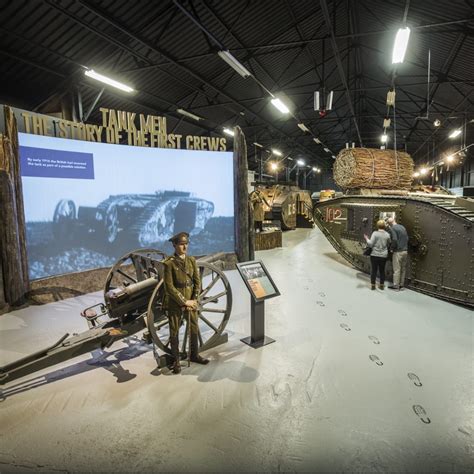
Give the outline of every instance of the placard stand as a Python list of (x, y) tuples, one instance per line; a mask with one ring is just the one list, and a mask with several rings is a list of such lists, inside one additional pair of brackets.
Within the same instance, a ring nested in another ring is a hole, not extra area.
[(251, 337), (242, 338), (241, 341), (245, 343), (254, 348), (258, 348), (269, 344), (275, 342), (275, 340), (269, 337), (264, 335), (265, 329), (265, 323), (264, 300), (256, 302), (251, 298)]
[(265, 336), (265, 321), (264, 300), (281, 295), (271, 276), (262, 261), (256, 260), (254, 261), (243, 262), (236, 265), (240, 275), (244, 281), (251, 297), (251, 336), (240, 340), (254, 348), (260, 348), (276, 341), (269, 337)]

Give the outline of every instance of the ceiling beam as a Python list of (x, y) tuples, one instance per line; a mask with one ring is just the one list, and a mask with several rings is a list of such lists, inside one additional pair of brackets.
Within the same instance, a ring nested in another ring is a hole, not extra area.
[(335, 59), (339, 73), (340, 78), (344, 86), (347, 103), (349, 107), (354, 123), (359, 140), (360, 145), (362, 148), (363, 144), (357, 120), (353, 106), (342, 63), (340, 58), (337, 44), (332, 27), (326, 0), (320, 0), (322, 11), (326, 24), (328, 30), (330, 35), (331, 42), (335, 56)]
[[(320, 37), (311, 39), (271, 43), (263, 45), (258, 45), (246, 48), (244, 49), (249, 51), (263, 49), (293, 46), (300, 46), (306, 44), (318, 43), (330, 38), (329, 34)], [(471, 19), (460, 19), (457, 20), (427, 24), (412, 27), (412, 30), (417, 31), (417, 34), (424, 33), (431, 33), (430, 28), (436, 28), (468, 23), (474, 21)], [(370, 32), (362, 32), (339, 35), (334, 35), (336, 40), (361, 37), (395, 34), (398, 29), (386, 29)], [(242, 48), (233, 48), (230, 50), (236, 52), (245, 50)]]
[[(196, 72), (188, 67), (177, 62), (173, 56), (161, 49), (151, 44), (145, 39), (132, 32), (124, 25), (117, 20), (112, 18), (109, 12), (103, 10), (95, 5), (92, 5), (84, 0), (77, 0), (82, 6), (106, 22), (149, 49), (167, 59), (181, 70), (185, 72), (223, 97), (238, 107), (238, 110), (244, 109), (252, 116), (265, 123), (271, 128), (281, 133), (296, 146), (302, 147), (305, 151), (311, 155), (315, 155), (315, 151), (301, 145), (281, 130), (276, 127), (269, 121), (259, 115), (244, 105), (239, 104), (238, 100), (221, 90)], [(52, 7), (60, 11), (66, 16), (82, 26), (108, 41), (112, 42), (118, 47), (124, 49), (134, 56), (137, 56), (144, 61), (150, 63), (151, 61), (146, 57), (135, 51), (134, 49), (87, 23), (68, 10), (58, 5), (51, 0), (43, 0)], [(206, 91), (184, 81), (178, 76), (169, 74), (177, 81), (189, 87), (214, 100), (214, 96), (212, 96)], [(236, 114), (236, 110), (231, 110), (232, 114)]]

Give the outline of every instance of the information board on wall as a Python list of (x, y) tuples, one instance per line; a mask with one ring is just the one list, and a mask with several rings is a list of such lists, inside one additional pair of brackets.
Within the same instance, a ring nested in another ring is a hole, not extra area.
[(182, 231), (190, 233), (190, 255), (202, 255), (221, 251), (234, 252), (234, 209), (233, 160), (231, 152), (219, 152), (137, 147), (98, 143), (19, 133), (20, 153), (30, 279), (34, 279), (112, 265), (121, 256), (137, 248), (154, 248), (169, 254), (174, 250), (168, 239), (176, 233)]
[(250, 262), (237, 263), (237, 268), (247, 287), (251, 295), (255, 301), (260, 301), (281, 295), (279, 291), (263, 263), (260, 261), (250, 261)]

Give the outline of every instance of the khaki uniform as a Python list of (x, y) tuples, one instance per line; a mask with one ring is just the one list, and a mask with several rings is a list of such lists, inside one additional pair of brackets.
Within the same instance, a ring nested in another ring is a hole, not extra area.
[[(200, 275), (195, 258), (187, 256), (183, 259), (175, 255), (164, 260), (165, 269), (164, 274), (164, 296), (163, 307), (167, 312), (169, 321), (170, 333), (172, 337), (178, 336), (179, 330), (182, 323), (183, 316), (188, 318), (184, 307), (186, 300), (196, 300), (200, 294), (201, 288), (201, 280)], [(198, 334), (198, 315), (197, 311), (190, 311), (191, 315), (191, 334)]]
[(254, 216), (254, 222), (262, 222), (264, 219), (265, 212), (264, 208), (264, 204), (266, 201), (264, 197), (261, 192), (257, 190), (250, 194), (250, 201), (253, 206)]

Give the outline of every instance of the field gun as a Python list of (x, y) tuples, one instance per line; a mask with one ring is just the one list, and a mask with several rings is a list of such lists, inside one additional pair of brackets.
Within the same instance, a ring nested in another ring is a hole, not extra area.
[[(54, 344), (8, 364), (0, 368), (0, 385), (97, 349), (105, 349), (117, 341), (145, 329), (144, 337), (147, 342), (152, 342), (158, 349), (156, 358), (158, 365), (162, 367), (170, 363), (169, 332), (167, 317), (162, 307), (164, 266), (163, 261), (167, 256), (163, 252), (153, 249), (139, 249), (122, 256), (109, 272), (105, 282), (104, 301), (84, 309), (81, 313), (88, 325), (89, 330), (71, 336), (67, 333)], [(230, 316), (232, 305), (232, 291), (225, 275), (217, 266), (197, 259), (197, 265), (201, 275), (202, 285), (198, 301), (199, 329), (199, 352), (227, 342), (228, 337), (224, 330)], [(187, 335), (187, 325), (180, 329), (182, 345), (180, 349), (182, 359), (186, 357), (188, 340)]]

